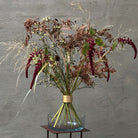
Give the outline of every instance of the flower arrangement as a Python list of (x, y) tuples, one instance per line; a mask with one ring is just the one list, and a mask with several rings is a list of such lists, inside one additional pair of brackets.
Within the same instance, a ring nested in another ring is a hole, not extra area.
[[(35, 88), (40, 73), (44, 73), (44, 78), (39, 83), (44, 83), (48, 86), (53, 85), (57, 87), (63, 95), (63, 103), (57, 112), (51, 120), (50, 124), (54, 128), (56, 127), (61, 128), (61, 119), (63, 122), (75, 120), (77, 122), (77, 126), (81, 126), (81, 121), (73, 106), (72, 101), (72, 94), (77, 88), (83, 84), (88, 87), (93, 87), (95, 78), (105, 78), (108, 82), (110, 78), (110, 74), (117, 71), (109, 65), (108, 59), (107, 55), (115, 51), (113, 50), (120, 45), (123, 47), (126, 45), (130, 45), (134, 51), (134, 60), (137, 55), (137, 49), (135, 45), (132, 40), (128, 37), (121, 37), (114, 39), (110, 32), (110, 29), (106, 28), (102, 30), (95, 29), (88, 24), (85, 25), (83, 24), (76, 28), (76, 21), (56, 19), (52, 19), (47, 17), (40, 21), (37, 19), (35, 20), (31, 19), (27, 19), (24, 24), (26, 31), (26, 36), (24, 44), (27, 48), (28, 44), (30, 48), (30, 55), (27, 62), (25, 71), (26, 73), (26, 78), (28, 78), (28, 70), (30, 66), (34, 66), (34, 71), (32, 81), (30, 87), (31, 90), (34, 85)], [(41, 44), (33, 45), (29, 45), (30, 40), (35, 36), (35, 42), (38, 38), (40, 42), (41, 40)], [(67, 127), (72, 128), (72, 122), (70, 127), (65, 123)]]
[[(109, 28), (98, 30), (94, 28), (89, 24), (83, 24), (78, 27), (76, 21), (72, 21), (69, 19), (65, 20), (53, 18), (46, 17), (41, 20), (37, 19), (27, 19), (24, 24), (26, 31), (26, 36), (23, 49), (28, 50), (28, 58), (26, 62), (25, 73), (27, 79), (28, 77), (28, 71), (30, 67), (34, 67), (34, 71), (32, 80), (30, 85), (30, 89), (35, 88), (37, 84), (41, 84), (43, 83), (47, 86), (54, 86), (58, 88), (63, 95), (63, 103), (57, 112), (52, 118), (49, 125), (53, 128), (62, 128), (62, 123), (67, 128), (73, 128), (73, 124), (74, 120), (76, 123), (75, 127), (82, 127), (82, 122), (74, 108), (72, 102), (72, 95), (77, 88), (90, 87), (94, 87), (95, 83), (95, 79), (105, 78), (108, 83), (111, 73), (117, 72), (113, 67), (109, 65), (108, 55), (113, 53), (118, 46), (124, 47), (125, 46), (131, 46), (134, 51), (134, 60), (137, 55), (137, 49), (135, 45), (132, 40), (128, 37), (124, 37), (114, 38), (111, 34)], [(72, 123), (67, 124), (67, 121)]]

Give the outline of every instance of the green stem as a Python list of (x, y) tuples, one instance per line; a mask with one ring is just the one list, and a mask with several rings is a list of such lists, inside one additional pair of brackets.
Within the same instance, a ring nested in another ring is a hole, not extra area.
[(72, 104), (70, 104), (70, 106), (74, 114), (76, 119), (78, 120), (80, 124), (82, 123), (77, 114)]
[(67, 63), (66, 72), (66, 88), (69, 95), (70, 90), (69, 81), (70, 83), (69, 78), (69, 63)]
[(81, 65), (77, 74), (77, 76), (72, 89), (71, 94), (73, 93), (74, 89), (74, 87), (76, 87), (77, 82), (79, 78), (79, 74), (85, 61), (85, 57), (82, 61)]
[(75, 84), (77, 85), (72, 88), (72, 91), (71, 96), (73, 93), (78, 87), (82, 82), (81, 81), (77, 84)]
[(69, 108), (67, 102), (66, 105), (65, 103), (66, 107), (69, 117), (69, 120), (71, 124), (71, 128), (72, 127), (72, 123), (70, 113)]
[(52, 123), (58, 114), (62, 107), (62, 105), (58, 110), (54, 116), (51, 120), (51, 124)]
[(65, 113), (63, 113), (65, 109), (65, 105), (63, 106), (62, 115), (59, 122), (59, 127), (61, 124), (61, 122), (63, 118), (64, 114)]
[(67, 78), (65, 76), (63, 71), (60, 66), (58, 66), (59, 72), (63, 83), (66, 90), (66, 94), (70, 93), (67, 91), (69, 91), (68, 88)]
[(62, 111), (64, 106), (64, 102), (61, 107), (57, 117), (53, 127), (55, 127), (58, 121)]
[(50, 74), (53, 78), (55, 83), (60, 90), (63, 94), (66, 94), (66, 91), (65, 91), (63, 86), (62, 85), (58, 79), (57, 81), (57, 77), (56, 79), (54, 75), (50, 73)]
[[(65, 107), (64, 119), (64, 123), (66, 127), (67, 123), (67, 117), (66, 114), (67, 116), (67, 111)], [(65, 106), (65, 103), (64, 104)]]
[(70, 109), (71, 111), (69, 104), (71, 103), (68, 104), (69, 110), (69, 112), (71, 120), (71, 128), (72, 126), (72, 121), (73, 121), (71, 117), (71, 113)]

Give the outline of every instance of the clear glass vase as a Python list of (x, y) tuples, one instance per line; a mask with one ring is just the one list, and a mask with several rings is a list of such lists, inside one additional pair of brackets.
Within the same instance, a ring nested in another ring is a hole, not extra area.
[(61, 131), (75, 131), (82, 130), (84, 128), (85, 122), (85, 115), (78, 115), (75, 110), (72, 104), (73, 103), (63, 103), (61, 107), (59, 109), (56, 114), (52, 115), (54, 114), (48, 114), (48, 124), (49, 128), (54, 130)]

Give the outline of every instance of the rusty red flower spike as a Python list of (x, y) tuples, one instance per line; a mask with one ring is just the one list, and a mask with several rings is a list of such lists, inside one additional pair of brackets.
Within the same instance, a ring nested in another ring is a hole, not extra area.
[(93, 64), (92, 53), (89, 52), (88, 54), (89, 54), (90, 65), (91, 67), (92, 75), (94, 75), (94, 69)]
[(40, 59), (39, 62), (36, 64), (34, 72), (32, 81), (30, 87), (30, 89), (32, 89), (35, 79), (38, 73), (42, 66), (42, 61)]
[[(31, 90), (33, 86), (34, 85), (35, 79), (37, 75), (43, 64), (47, 59), (48, 57), (45, 53), (44, 58), (44, 59), (39, 60), (37, 64), (36, 63), (35, 68), (32, 81), (30, 87)], [(36, 53), (34, 54), (38, 54), (36, 55), (41, 54), (42, 54), (43, 51), (41, 50)]]
[(28, 60), (27, 65), (26, 63), (25, 73), (27, 79), (28, 77), (28, 69), (30, 65), (30, 63), (32, 60), (33, 56), (31, 56)]
[[(28, 71), (30, 64), (30, 63), (35, 55), (38, 56), (38, 54), (42, 54), (44, 52), (41, 48), (39, 51), (36, 51), (31, 53), (26, 65), (25, 72), (26, 78), (28, 78)], [(45, 61), (46, 59), (46, 54), (45, 56)]]
[[(107, 69), (107, 83), (109, 81), (110, 77), (110, 72), (108, 64), (108, 61), (107, 60), (103, 62), (104, 64)], [(101, 56), (103, 56), (105, 52), (106, 51), (100, 51)], [(106, 58), (106, 57), (105, 56), (105, 58)]]
[(37, 52), (32, 52), (34, 53), (31, 53), (26, 65), (25, 72), (26, 78), (28, 78), (28, 71), (30, 64), (30, 63), (32, 60), (35, 54), (36, 56), (37, 54)]
[(133, 41), (128, 37), (126, 38), (127, 37), (120, 38), (122, 37), (118, 38), (118, 42), (122, 42), (123, 44), (127, 44), (131, 45), (134, 50), (135, 56), (134, 54), (134, 59), (136, 59), (137, 55), (137, 49)]
[(110, 76), (110, 72), (109, 68), (108, 63), (107, 61), (104, 62), (106, 69), (107, 67), (107, 83), (109, 80)]
[(90, 62), (90, 63), (92, 74), (93, 76), (95, 74), (94, 71), (93, 61), (94, 49), (95, 51), (94, 46), (96, 45), (93, 39), (92, 38), (87, 40), (89, 42), (90, 46), (88, 53), (89, 58)]

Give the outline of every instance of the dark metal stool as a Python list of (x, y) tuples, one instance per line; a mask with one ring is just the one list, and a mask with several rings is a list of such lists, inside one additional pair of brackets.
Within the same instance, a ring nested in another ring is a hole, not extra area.
[(56, 138), (58, 138), (58, 135), (61, 133), (70, 133), (70, 138), (72, 138), (72, 133), (74, 133), (79, 132), (80, 134), (80, 138), (82, 138), (83, 134), (83, 132), (86, 132), (91, 131), (85, 128), (81, 130), (77, 131), (56, 131), (49, 128), (48, 125), (43, 125), (45, 126), (40, 126), (43, 128), (47, 130), (47, 138), (49, 138), (49, 131), (54, 134), (56, 134)]

